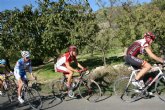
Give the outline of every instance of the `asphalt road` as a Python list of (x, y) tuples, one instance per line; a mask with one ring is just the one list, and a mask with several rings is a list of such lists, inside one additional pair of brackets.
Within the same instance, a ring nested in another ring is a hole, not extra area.
[[(112, 96), (104, 100), (102, 100), (96, 103), (88, 102), (87, 100), (83, 99), (75, 99), (67, 101), (62, 101), (58, 99), (54, 100), (53, 100), (54, 98), (50, 96), (45, 96), (43, 99), (43, 105), (42, 110), (164, 110), (165, 108), (165, 102), (162, 101), (156, 96), (150, 99), (142, 99), (138, 101), (132, 103), (128, 103), (121, 101), (119, 97), (115, 96)], [(10, 105), (6, 97), (0, 97), (0, 110), (33, 110), (27, 105), (20, 105), (17, 101), (11, 104)], [(105, 97), (101, 98), (104, 99)]]

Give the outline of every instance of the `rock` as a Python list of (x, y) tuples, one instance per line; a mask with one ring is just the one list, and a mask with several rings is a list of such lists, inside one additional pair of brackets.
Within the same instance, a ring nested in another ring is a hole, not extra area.
[(102, 66), (96, 67), (96, 68), (92, 70), (90, 74), (90, 78), (96, 80), (94, 79), (102, 78), (106, 76), (107, 78), (107, 76), (110, 77), (114, 77), (115, 75), (115, 77), (119, 75), (125, 74), (129, 74), (130, 73), (128, 69), (128, 66), (126, 66), (123, 64), (117, 64), (119, 65), (110, 66), (112, 65)]

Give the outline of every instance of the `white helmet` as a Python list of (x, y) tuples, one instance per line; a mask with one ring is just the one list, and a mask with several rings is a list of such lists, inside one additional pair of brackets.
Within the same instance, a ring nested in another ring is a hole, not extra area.
[(22, 58), (23, 57), (30, 57), (30, 55), (29, 51), (21, 51)]

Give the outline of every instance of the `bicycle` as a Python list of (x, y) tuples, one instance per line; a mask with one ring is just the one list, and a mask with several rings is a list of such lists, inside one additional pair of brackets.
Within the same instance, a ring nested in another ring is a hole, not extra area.
[[(23, 80), (23, 85), (22, 89), (21, 96), (25, 101), (25, 103), (27, 102), (30, 106), (32, 108), (38, 110), (42, 108), (42, 102), (41, 97), (38, 91), (33, 88), (28, 86), (28, 84), (29, 80)], [(17, 93), (18, 95), (17, 91), (17, 87), (18, 89), (17, 85), (14, 80), (15, 78), (12, 79), (12, 80), (8, 80), (7, 87), (6, 91), (10, 102), (11, 103), (16, 100), (17, 100), (17, 96), (18, 98)], [(12, 81), (12, 83), (10, 82)]]
[[(152, 87), (150, 86), (154, 86), (153, 92), (151, 93), (156, 92), (158, 96), (161, 100), (165, 102), (165, 71), (164, 66), (165, 68), (164, 64), (162, 67), (158, 66), (152, 68), (149, 73), (154, 72), (152, 71), (153, 69), (155, 73), (156, 72), (158, 72), (156, 76), (151, 80), (150, 77), (145, 83), (145, 87), (144, 87), (141, 89), (140, 89), (136, 87), (132, 84), (132, 79), (134, 79), (136, 75), (140, 70), (141, 69), (133, 69), (132, 67), (132, 72), (130, 76), (123, 76), (117, 79), (114, 84), (114, 91), (116, 95), (119, 95), (122, 100), (126, 102), (134, 102), (143, 98), (150, 98), (150, 94), (149, 89)], [(155, 83), (155, 87), (154, 85)]]
[(5, 74), (3, 83), (3, 87), (2, 94), (3, 92), (2, 96), (8, 95), (7, 96), (10, 103), (12, 101), (11, 97), (13, 92), (17, 90), (16, 89), (12, 87), (16, 87), (15, 78), (14, 79), (13, 75), (6, 75)]
[(74, 97), (79, 95), (81, 98), (85, 98), (85, 96), (87, 100), (92, 102), (96, 102), (101, 96), (102, 92), (101, 93), (101, 89), (97, 82), (93, 81), (95, 80), (90, 79), (89, 75), (89, 71), (84, 71), (82, 70), (78, 73), (80, 73), (80, 76), (75, 78), (74, 77), (71, 85), (73, 86), (71, 88), (72, 92), (71, 94), (69, 93), (66, 83), (67, 83), (67, 79), (64, 74), (63, 77), (63, 78), (58, 80), (54, 80), (51, 85), (51, 87), (53, 95), (59, 97), (63, 99), (66, 97), (64, 96), (71, 95), (72, 95), (71, 98), (76, 98)]

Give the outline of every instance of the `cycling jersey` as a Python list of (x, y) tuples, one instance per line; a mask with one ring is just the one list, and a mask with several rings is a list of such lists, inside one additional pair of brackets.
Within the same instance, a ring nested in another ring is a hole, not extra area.
[(148, 47), (148, 42), (147, 44), (145, 39), (141, 39), (136, 41), (128, 48), (127, 53), (127, 55), (135, 56), (135, 57), (139, 54), (144, 54), (145, 52), (144, 48), (147, 47)]
[(67, 70), (69, 69), (67, 69), (65, 64), (66, 62), (71, 63), (72, 61), (76, 61), (77, 63), (77, 61), (76, 57), (70, 55), (70, 52), (68, 52), (66, 53), (60, 57), (57, 61), (55, 65), (55, 70), (58, 72), (68, 73)]
[(25, 69), (28, 69), (30, 73), (32, 73), (31, 60), (30, 60), (26, 62), (25, 63), (23, 58), (22, 58), (18, 60), (15, 66), (14, 70), (14, 74), (18, 74), (17, 75), (19, 74), (22, 78), (23, 77), (26, 75)]
[(148, 42), (147, 44), (145, 39), (141, 39), (136, 41), (128, 48), (127, 53), (127, 55), (125, 57), (125, 61), (135, 67), (142, 68), (140, 67), (146, 63), (147, 62), (141, 59), (137, 58), (138, 54), (144, 54), (145, 52), (145, 47), (148, 47)]
[(72, 61), (76, 61), (77, 63), (77, 61), (76, 57), (73, 56), (72, 58), (69, 52), (68, 52), (66, 53), (60, 57), (57, 61), (56, 65), (57, 67), (60, 66), (66, 66), (65, 63), (67, 62), (71, 63)]

